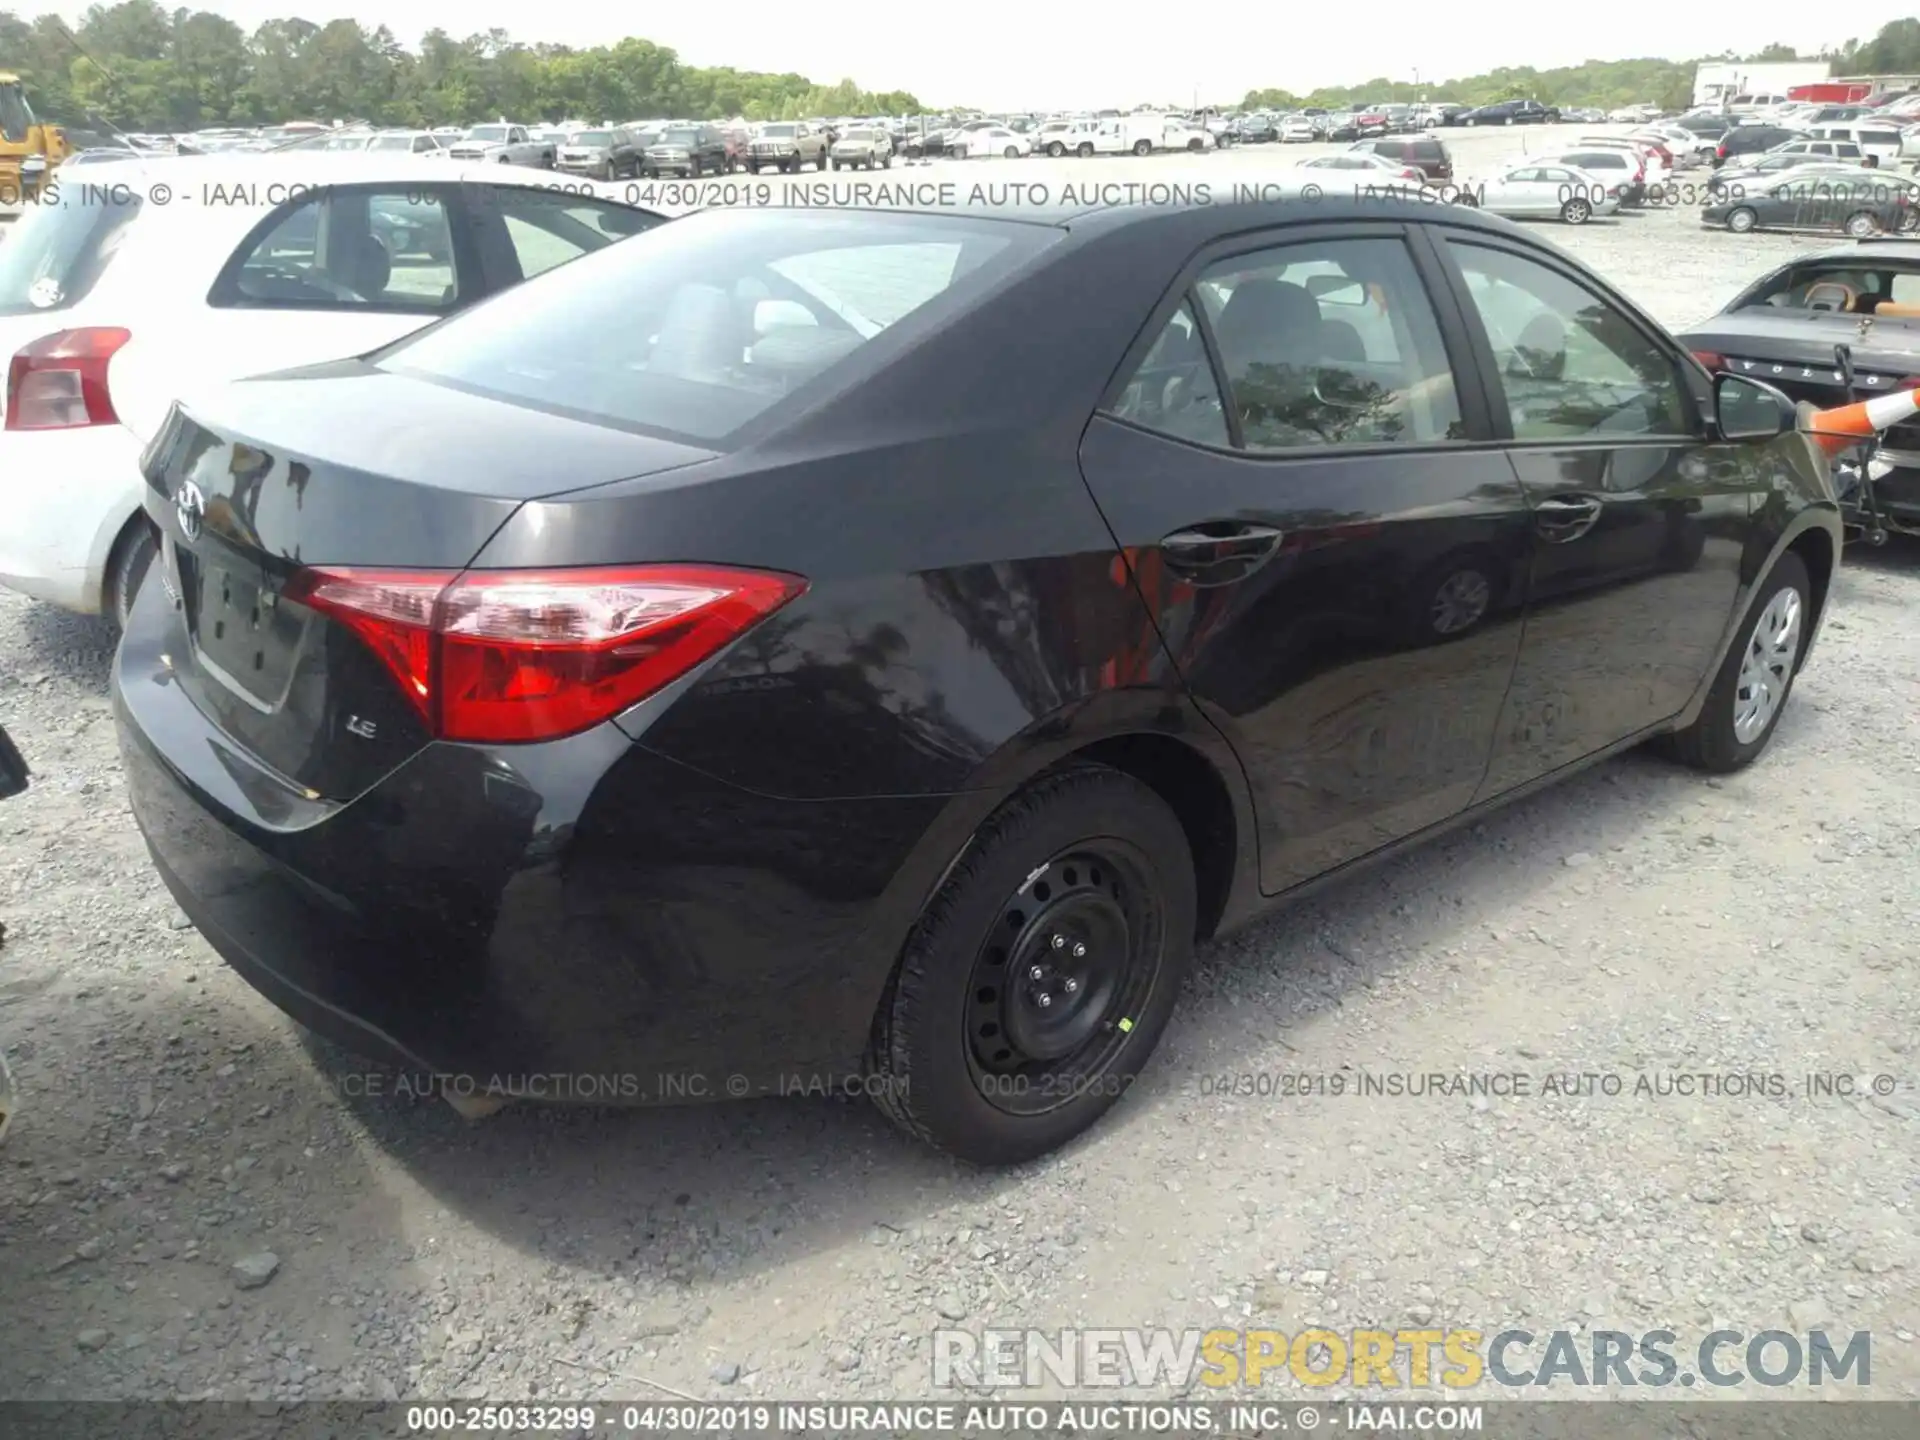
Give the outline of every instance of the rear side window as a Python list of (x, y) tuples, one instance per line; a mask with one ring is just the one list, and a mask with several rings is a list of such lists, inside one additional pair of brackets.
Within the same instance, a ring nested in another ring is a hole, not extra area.
[(443, 197), (413, 188), (360, 187), (322, 191), (280, 212), (246, 238), (217, 283), (210, 303), (221, 308), (274, 308), (427, 313), (451, 311), (461, 303), (461, 283), (455, 265), (449, 204)]
[(1117, 417), (1181, 440), (1224, 447), (1230, 444), (1230, 434), (1218, 385), (1191, 302), (1183, 302), (1172, 316), (1111, 409)]
[(511, 290), (390, 350), (382, 363), (397, 371), (442, 379), (485, 395), (620, 426), (715, 442), (743, 428), (795, 391), (828, 373), (892, 327), (966, 297), (1057, 238), (1060, 232), (1042, 226), (888, 213), (766, 212), (706, 212), (662, 226)]
[(585, 254), (591, 253), (659, 222), (647, 213), (590, 197), (527, 187), (495, 186), (484, 192), (483, 214), (500, 218), (522, 279), (534, 277)]
[(127, 186), (124, 199), (115, 187), (97, 187), (114, 191), (106, 196), (76, 185), (64, 189), (58, 201), (31, 206), (0, 243), (0, 315), (17, 315), (58, 310), (76, 303), (94, 287), (127, 233), (139, 210), (138, 186)]
[(1241, 442), (1249, 449), (1428, 443), (1457, 438), (1464, 434), (1451, 372), (1429, 300), (1403, 244), (1397, 240), (1351, 239), (1304, 242), (1233, 258), (1211, 267), (1195, 288), (1210, 317)]

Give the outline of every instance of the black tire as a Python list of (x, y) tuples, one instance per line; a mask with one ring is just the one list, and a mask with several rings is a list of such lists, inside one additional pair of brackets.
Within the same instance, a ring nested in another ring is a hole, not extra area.
[(158, 554), (159, 538), (156, 528), (142, 515), (136, 515), (125, 528), (110, 553), (103, 585), (103, 612), (118, 627), (123, 628), (140, 587)]
[(890, 169), (891, 161), (891, 154), (881, 157), (881, 168), (886, 169)]
[(1003, 152), (1003, 158), (1010, 159), (1015, 159), (1019, 158), (1019, 151), (1017, 145), (1008, 145)]
[[(1044, 776), (1001, 806), (982, 826), (914, 927), (876, 1014), (869, 1057), (873, 1093), (882, 1111), (908, 1134), (981, 1166), (1014, 1164), (1049, 1152), (1092, 1126), (1144, 1068), (1173, 1010), (1191, 954), (1197, 908), (1192, 854), (1180, 822), (1159, 795), (1132, 777), (1098, 765), (1076, 765)], [(1072, 979), (1027, 980), (1032, 960), (1069, 951), (1046, 941), (1067, 933), (1080, 936), (1099, 954), (1103, 935), (1126, 956), (1115, 973), (1088, 972), (1081, 1000), (1062, 999), (1060, 1014), (1049, 1017), (1030, 996), (1042, 982), (1061, 994), (1080, 993)], [(1012, 1047), (1022, 1043), (993, 1023), (998, 1015), (1013, 1029), (1051, 1022), (1091, 1027), (1077, 1048), (1052, 1062), (1066, 1070), (1035, 1071), (1045, 1060), (1020, 1065)], [(989, 982), (1022, 969), (1020, 997)], [(1104, 929), (1099, 917), (1123, 913), (1123, 929)]]
[[(1807, 569), (1797, 553), (1785, 553), (1761, 583), (1695, 723), (1664, 738), (1663, 747), (1671, 757), (1693, 768), (1712, 773), (1729, 773), (1749, 765), (1766, 747), (1790, 699), (1792, 684), (1805, 651), (1809, 625), (1812, 619), (1810, 582)], [(1797, 595), (1797, 635), (1791, 668), (1775, 681), (1781, 690), (1770, 717), (1758, 734), (1743, 742), (1735, 731), (1735, 718), (1741, 699), (1741, 672), (1761, 622), (1776, 598), (1789, 589)]]
[(1737, 207), (1728, 214), (1725, 221), (1727, 229), (1733, 233), (1742, 234), (1749, 233), (1757, 228), (1758, 218), (1757, 212), (1750, 207)]
[(1592, 204), (1582, 197), (1575, 196), (1568, 199), (1561, 208), (1561, 217), (1564, 222), (1571, 225), (1580, 225), (1586, 223), (1592, 216)]
[(1076, 148), (1076, 156), (1080, 158), (1090, 158), (1094, 153), (1094, 148), (1091, 143), (1082, 141)]
[(1138, 157), (1143, 157), (1151, 153), (1153, 147), (1151, 142), (1143, 139), (1136, 142), (1132, 147), (1132, 153)]
[(1047, 147), (1047, 154), (1053, 158), (1063, 158), (1066, 153), (1066, 146), (1061, 142), (1056, 140), (1049, 143)]

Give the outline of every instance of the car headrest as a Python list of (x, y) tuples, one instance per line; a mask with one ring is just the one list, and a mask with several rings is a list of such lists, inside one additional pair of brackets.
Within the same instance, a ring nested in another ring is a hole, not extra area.
[(334, 238), (335, 254), (330, 268), (335, 280), (365, 299), (371, 300), (384, 294), (391, 281), (392, 269), (391, 259), (385, 246), (370, 233), (356, 232)]
[(1227, 360), (1299, 365), (1310, 365), (1320, 360), (1323, 341), (1323, 322), (1319, 305), (1303, 286), (1274, 279), (1255, 279), (1236, 284), (1216, 324), (1216, 336)]

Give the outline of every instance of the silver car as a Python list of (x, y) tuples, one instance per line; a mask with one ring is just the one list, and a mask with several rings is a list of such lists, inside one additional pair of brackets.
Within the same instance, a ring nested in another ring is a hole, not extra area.
[(1522, 162), (1485, 181), (1469, 192), (1483, 209), (1511, 218), (1556, 218), (1570, 224), (1584, 224), (1593, 217), (1616, 214), (1621, 204), (1621, 186), (1617, 182), (1610, 184), (1593, 172), (1550, 162)]
[(856, 127), (843, 132), (828, 153), (831, 168), (890, 168), (893, 148), (890, 136), (883, 129), (868, 127)]

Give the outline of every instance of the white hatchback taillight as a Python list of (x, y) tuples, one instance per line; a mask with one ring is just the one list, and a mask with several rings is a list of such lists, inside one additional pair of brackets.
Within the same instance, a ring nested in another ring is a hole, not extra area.
[(131, 338), (128, 330), (111, 327), (88, 327), (57, 332), (38, 339), (14, 354), (9, 365), (5, 404), (6, 430), (37, 430), (78, 428), (118, 423), (107, 384), (108, 362)]

